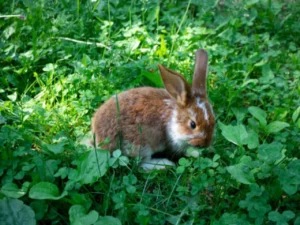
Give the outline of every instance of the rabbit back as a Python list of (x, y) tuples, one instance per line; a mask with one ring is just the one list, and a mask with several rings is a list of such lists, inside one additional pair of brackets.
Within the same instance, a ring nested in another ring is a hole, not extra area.
[(133, 89), (123, 92), (118, 95), (111, 98), (100, 107), (96, 112), (93, 118), (92, 125), (92, 130), (96, 137), (96, 143), (99, 144), (104, 142), (107, 137), (109, 139), (109, 143), (101, 146), (101, 148), (110, 150), (111, 151), (118, 148), (122, 149), (124, 154), (133, 157), (139, 156), (144, 157), (149, 157), (156, 152), (165, 150), (168, 144), (166, 131), (167, 121), (172, 111), (172, 104), (168, 104), (172, 99), (168, 92), (164, 89), (160, 89), (147, 87)]

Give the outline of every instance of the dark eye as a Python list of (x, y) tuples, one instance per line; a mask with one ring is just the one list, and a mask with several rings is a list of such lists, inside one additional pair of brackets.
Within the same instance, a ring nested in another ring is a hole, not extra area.
[(196, 128), (196, 123), (193, 121), (191, 121), (190, 124), (191, 128), (194, 129)]

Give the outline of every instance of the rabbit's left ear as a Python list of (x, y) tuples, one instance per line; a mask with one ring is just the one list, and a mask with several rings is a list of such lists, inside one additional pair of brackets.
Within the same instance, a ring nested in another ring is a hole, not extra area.
[(177, 102), (185, 106), (186, 105), (191, 93), (190, 87), (189, 85), (182, 75), (177, 72), (174, 71), (159, 64), (160, 65), (158, 65), (163, 82), (166, 89), (170, 94), (171, 96), (177, 100)]
[(208, 68), (208, 54), (202, 49), (198, 49), (195, 54), (195, 66), (193, 80), (192, 87), (192, 91), (194, 95), (197, 95), (205, 98), (207, 94), (206, 89), (206, 80)]

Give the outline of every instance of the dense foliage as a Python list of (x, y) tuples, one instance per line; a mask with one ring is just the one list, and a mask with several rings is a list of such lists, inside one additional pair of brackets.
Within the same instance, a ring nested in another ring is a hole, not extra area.
[[(0, 224), (74, 224), (78, 225), (103, 224), (209, 224), (218, 225), (239, 224), (243, 225), (254, 224), (300, 224), (300, 162), (299, 158), (300, 132), (300, 55), (299, 51), (300, 33), (300, 2), (289, 0), (223, 0), (191, 1), (169, 0), (164, 1), (148, 0), (137, 1), (101, 0), (77, 1), (16, 0), (10, 1), (0, 0), (0, 68), (0, 175), (1, 179), (0, 202)], [(89, 149), (80, 142), (90, 130), (90, 120), (96, 108), (113, 94), (138, 86), (162, 86), (156, 64), (161, 63), (183, 73), (190, 82), (193, 69), (194, 53), (197, 48), (205, 48), (209, 54), (210, 71), (208, 81), (209, 94), (217, 119), (214, 142), (208, 149), (202, 149), (200, 158), (181, 158), (177, 166), (166, 170), (146, 172), (138, 167), (139, 159), (129, 159), (118, 150), (109, 156), (104, 150)]]

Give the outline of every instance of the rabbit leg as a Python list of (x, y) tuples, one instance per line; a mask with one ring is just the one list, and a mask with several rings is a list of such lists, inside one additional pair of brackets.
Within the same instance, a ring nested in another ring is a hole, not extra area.
[(175, 164), (171, 161), (165, 158), (151, 158), (149, 159), (145, 159), (140, 165), (143, 169), (147, 171), (155, 169), (159, 170), (164, 169), (168, 166), (175, 166)]

